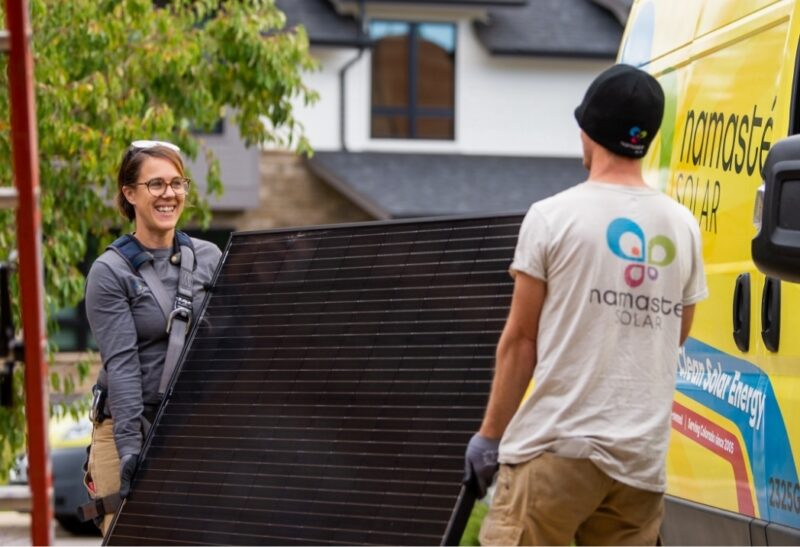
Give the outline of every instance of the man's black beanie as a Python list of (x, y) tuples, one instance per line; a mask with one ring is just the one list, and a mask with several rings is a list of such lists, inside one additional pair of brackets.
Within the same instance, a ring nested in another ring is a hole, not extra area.
[(575, 110), (575, 117), (580, 127), (590, 138), (615, 154), (635, 158), (643, 157), (660, 127), (664, 110), (664, 96), (662, 88), (655, 78), (643, 71), (628, 65), (617, 64), (602, 72), (589, 86), (582, 102)]

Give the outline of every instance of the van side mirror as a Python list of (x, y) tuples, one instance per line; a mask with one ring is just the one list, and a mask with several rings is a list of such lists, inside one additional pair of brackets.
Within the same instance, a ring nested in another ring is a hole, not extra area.
[(764, 183), (757, 194), (754, 215), (754, 222), (758, 230), (751, 247), (753, 260), (760, 271), (769, 276), (791, 282), (800, 283), (800, 135), (794, 135), (776, 142), (769, 151), (762, 173)]

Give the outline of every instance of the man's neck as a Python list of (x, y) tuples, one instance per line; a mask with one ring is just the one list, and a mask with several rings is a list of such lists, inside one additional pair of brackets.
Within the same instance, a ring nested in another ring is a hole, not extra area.
[(596, 153), (592, 159), (592, 163), (589, 173), (589, 180), (593, 181), (632, 187), (648, 187), (642, 176), (640, 160), (625, 158), (608, 153)]

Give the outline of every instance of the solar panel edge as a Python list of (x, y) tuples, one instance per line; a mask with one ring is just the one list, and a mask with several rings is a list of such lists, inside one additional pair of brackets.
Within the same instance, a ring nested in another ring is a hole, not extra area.
[(367, 228), (425, 224), (444, 222), (473, 221), (511, 219), (524, 216), (525, 211), (504, 211), (494, 213), (453, 215), (432, 216), (409, 218), (344, 223), (312, 225), (297, 227), (285, 227), (260, 230), (245, 230), (232, 233), (231, 238), (235, 236), (272, 235), (296, 232), (314, 232), (332, 230), (338, 230), (354, 228)]

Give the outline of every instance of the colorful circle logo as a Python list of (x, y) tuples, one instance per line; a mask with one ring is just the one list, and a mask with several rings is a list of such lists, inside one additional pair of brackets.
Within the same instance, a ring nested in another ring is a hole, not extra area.
[(635, 288), (641, 285), (647, 278), (654, 282), (659, 276), (659, 267), (666, 267), (674, 261), (676, 254), (676, 248), (672, 240), (663, 235), (656, 235), (648, 241), (642, 228), (635, 222), (627, 218), (621, 217), (612, 221), (607, 228), (607, 242), (610, 249), (618, 258), (631, 262), (624, 270), (624, 280), (629, 287)]
[(643, 130), (637, 126), (633, 126), (629, 131), (630, 139), (631, 144), (640, 144), (643, 139), (647, 138), (648, 132)]

